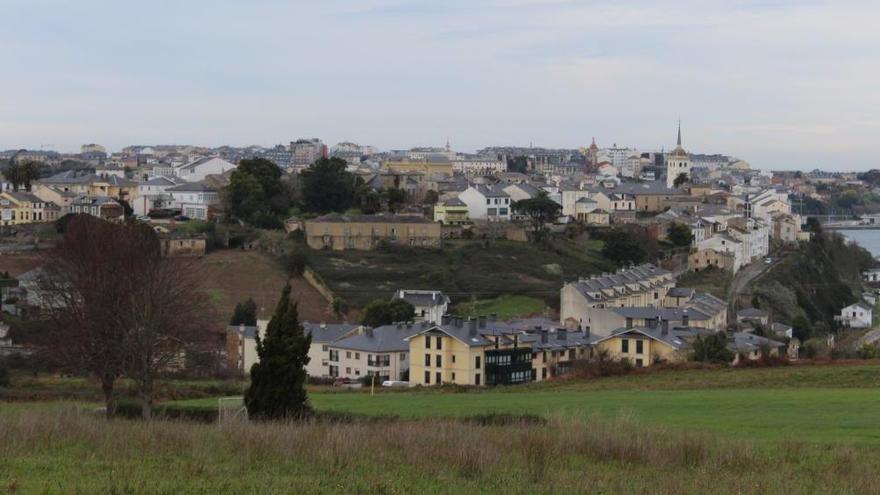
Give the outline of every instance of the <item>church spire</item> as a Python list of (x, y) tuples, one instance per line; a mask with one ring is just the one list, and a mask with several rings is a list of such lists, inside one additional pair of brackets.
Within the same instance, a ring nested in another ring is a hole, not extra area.
[(678, 123), (678, 127), (677, 144), (680, 147), (682, 145), (681, 132), (681, 122), (679, 119)]

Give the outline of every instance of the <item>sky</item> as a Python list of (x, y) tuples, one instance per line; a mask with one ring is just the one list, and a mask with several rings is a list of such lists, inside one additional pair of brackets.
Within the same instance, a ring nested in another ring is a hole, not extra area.
[(273, 145), (304, 137), (319, 137), (329, 144), (352, 141), (388, 149), (443, 145), (448, 138), (455, 150), (470, 151), (493, 145), (582, 147), (595, 137), (600, 146), (620, 145), (650, 150), (674, 147), (676, 122), (681, 119), (684, 145), (690, 152), (733, 154), (759, 168), (853, 170), (876, 168), (875, 144), (880, 125), (880, 1), (753, 0), (731, 1), (399, 0), (209, 0), (0, 0), (0, 149), (20, 148), (77, 151), (82, 143), (97, 142), (115, 150), (130, 144)]

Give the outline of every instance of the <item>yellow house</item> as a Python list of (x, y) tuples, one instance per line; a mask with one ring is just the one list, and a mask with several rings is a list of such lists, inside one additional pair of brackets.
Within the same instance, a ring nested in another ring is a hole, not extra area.
[(434, 221), (447, 225), (458, 225), (467, 223), (469, 219), (467, 205), (457, 197), (446, 201), (437, 203), (434, 207)]
[(608, 358), (615, 360), (629, 360), (635, 367), (647, 367), (659, 362), (684, 362), (687, 358), (688, 342), (673, 330), (668, 328), (668, 321), (654, 327), (638, 327), (618, 329), (611, 334), (596, 341), (596, 352), (607, 353)]
[(51, 222), (57, 220), (60, 215), (60, 207), (54, 203), (45, 201), (31, 193), (27, 192), (14, 192), (8, 191), (0, 194), (0, 224), (5, 226), (44, 222)]
[(383, 168), (390, 172), (400, 173), (405, 172), (420, 172), (426, 175), (441, 174), (449, 176), (453, 176), (453, 166), (452, 162), (419, 162), (403, 161), (399, 162), (387, 161), (382, 164)]
[(408, 338), (410, 359), (409, 384), (426, 386), (443, 384), (474, 385), (504, 385), (543, 380), (568, 369), (574, 360), (590, 357), (590, 335), (583, 332), (568, 332), (564, 329), (557, 329), (552, 333), (542, 330), (531, 333), (516, 329), (507, 324), (489, 321), (484, 317), (467, 320), (444, 316), (441, 325), (435, 325)]

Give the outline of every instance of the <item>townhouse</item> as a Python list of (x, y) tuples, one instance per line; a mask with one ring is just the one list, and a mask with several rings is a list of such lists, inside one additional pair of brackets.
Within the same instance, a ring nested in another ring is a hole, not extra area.
[(327, 376), (340, 378), (359, 379), (365, 376), (375, 376), (377, 384), (387, 380), (397, 380), (406, 381), (410, 379), (410, 345), (407, 339), (416, 333), (429, 327), (428, 322), (416, 323), (402, 323), (371, 328), (366, 326), (360, 331), (350, 336), (327, 343)]
[(70, 205), (70, 213), (77, 214), (85, 214), (106, 220), (113, 221), (120, 221), (124, 219), (124, 208), (120, 203), (111, 197), (101, 196), (81, 196), (72, 201)]
[[(197, 182), (202, 181), (209, 175), (221, 175), (236, 168), (238, 166), (219, 157), (203, 157), (172, 168), (172, 175), (189, 182)], [(167, 170), (160, 170), (161, 173), (167, 173)]]
[(434, 221), (439, 222), (444, 225), (460, 225), (468, 223), (469, 220), (468, 207), (464, 202), (457, 198), (453, 198), (439, 202), (434, 206)]
[(219, 190), (203, 181), (201, 182), (190, 182), (166, 188), (165, 193), (171, 195), (171, 202), (174, 208), (180, 210), (182, 215), (186, 216), (193, 219), (204, 220), (210, 220), (213, 216), (213, 209), (220, 203)]
[(564, 284), (561, 290), (561, 319), (567, 326), (588, 325), (592, 310), (619, 307), (661, 307), (668, 291), (674, 287), (675, 281), (672, 273), (650, 264), (643, 264), (631, 268), (621, 269), (614, 273), (607, 273), (579, 279), (578, 281)]

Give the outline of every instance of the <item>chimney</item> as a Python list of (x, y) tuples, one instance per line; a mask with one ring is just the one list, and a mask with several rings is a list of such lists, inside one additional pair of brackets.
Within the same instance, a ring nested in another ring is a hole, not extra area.
[(497, 319), (497, 315), (495, 314), (490, 314), (489, 318), (489, 322), (494, 323), (495, 323)]
[(450, 324), (451, 316), (447, 314), (445, 314), (441, 316), (441, 325), (448, 325)]
[(661, 320), (661, 334), (666, 336), (669, 332), (669, 321), (665, 319)]
[(653, 329), (657, 327), (657, 319), (655, 318), (650, 318), (646, 319), (646, 325), (649, 329)]
[(689, 327), (689, 314), (687, 309), (686, 308), (683, 312), (682, 317), (682, 326), (686, 328)]
[(586, 337), (590, 337), (590, 328), (591, 327), (587, 326), (585, 327), (584, 328), (584, 336)]
[(456, 316), (455, 319), (455, 325), (457, 328), (461, 328), (463, 325), (463, 319), (460, 317)]
[(469, 334), (473, 335), (476, 334), (476, 331), (478, 323), (476, 319), (470, 318), (468, 321)]
[(556, 330), (557, 336), (557, 340), (559, 340), (563, 341), (567, 340), (567, 330), (563, 328), (560, 328)]
[(432, 302), (435, 302), (436, 300), (436, 294), (437, 296), (436, 292), (432, 292)]
[(633, 326), (633, 318), (631, 317), (627, 317), (625, 322), (625, 326), (627, 329), (631, 329)]
[(513, 347), (516, 348), (518, 347), (518, 335), (516, 334), (514, 334), (513, 339)]
[(397, 329), (402, 329), (403, 326), (402, 322), (397, 322), (396, 325)]
[(374, 335), (373, 330), (371, 327), (367, 327), (365, 330), (365, 334), (367, 338), (373, 338)]
[(484, 329), (486, 328), (487, 318), (486, 316), (479, 316), (478, 321), (479, 328)]
[(542, 330), (541, 333), (541, 343), (542, 343), (546, 344), (548, 341), (548, 333), (546, 330)]

